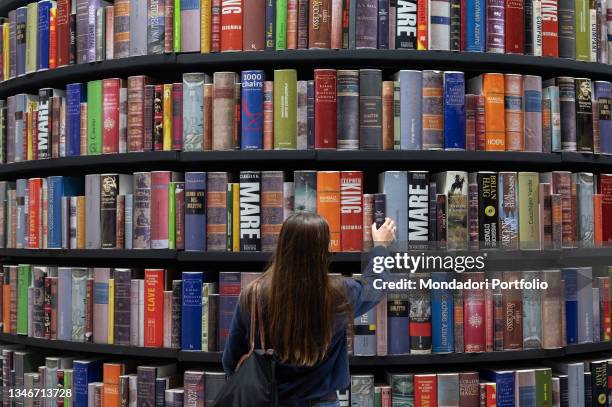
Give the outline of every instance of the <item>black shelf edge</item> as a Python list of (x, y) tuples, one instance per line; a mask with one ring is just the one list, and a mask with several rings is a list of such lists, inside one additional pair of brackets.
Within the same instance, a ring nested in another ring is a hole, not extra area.
[(433, 150), (382, 150), (378, 151), (366, 150), (353, 150), (349, 151), (333, 150), (317, 150), (317, 160), (323, 162), (332, 161), (336, 162), (365, 161), (375, 162), (380, 161), (423, 161), (427, 162), (431, 161), (440, 162), (491, 162), (526, 163), (561, 164), (561, 158), (559, 154), (547, 153), (525, 152), (502, 152), (480, 151), (455, 151)]
[(81, 82), (115, 76), (125, 77), (135, 74), (147, 74), (157, 78), (177, 78), (179, 73), (191, 71), (239, 70), (260, 68), (268, 69), (294, 68), (304, 73), (316, 68), (383, 68), (388, 74), (400, 69), (423, 69), (462, 70), (470, 75), (482, 72), (512, 72), (516, 73), (542, 75), (546, 78), (561, 75), (587, 77), (593, 79), (610, 80), (612, 76), (612, 66), (600, 63), (577, 61), (567, 59), (510, 54), (440, 51), (390, 50), (367, 50), (300, 50), (245, 52), (234, 52), (211, 54), (170, 54), (150, 55), (68, 66), (55, 69), (27, 74), (4, 82), (0, 84), (0, 98), (23, 92), (33, 92), (50, 85), (61, 86), (71, 82)]
[(225, 151), (210, 151), (180, 152), (180, 162), (189, 163), (225, 162), (237, 162), (250, 161), (271, 160), (276, 162), (281, 161), (308, 161), (316, 159), (316, 152), (313, 150), (229, 150)]
[[(350, 356), (350, 365), (354, 367), (377, 366), (404, 366), (466, 364), (477, 363), (487, 363), (507, 361), (519, 361), (542, 360), (567, 356), (585, 355), (612, 351), (612, 341), (605, 342), (568, 345), (566, 348), (505, 351), (478, 353), (462, 353), (411, 355), (367, 356), (369, 357)], [(98, 354), (167, 359), (173, 359), (180, 362), (221, 364), (222, 352), (217, 352), (188, 351), (176, 349), (125, 346), (41, 339), (11, 334), (0, 333), (0, 342), (16, 344), (34, 348)]]
[(275, 69), (286, 68), (306, 69), (331, 67), (336, 68), (354, 67), (365, 68), (381, 68), (391, 72), (395, 69), (435, 69), (458, 70), (468, 72), (501, 72), (543, 75), (547, 78), (561, 75), (572, 76), (584, 76), (593, 79), (610, 79), (612, 75), (612, 66), (605, 64), (587, 62), (558, 58), (527, 56), (529, 55), (442, 51), (392, 50), (292, 50), (265, 52), (243, 52), (212, 54), (178, 54), (177, 65), (182, 68), (210, 67), (211, 68), (238, 69), (248, 65), (249, 69), (274, 67)]
[(0, 99), (20, 93), (38, 93), (39, 89), (47, 87), (62, 87), (69, 83), (75, 83), (114, 77), (126, 78), (132, 75), (149, 75), (155, 78), (171, 74), (176, 72), (176, 54), (159, 54), (133, 57), (81, 64), (70, 65), (53, 69), (26, 74), (0, 83)]
[(118, 260), (172, 260), (176, 259), (177, 252), (174, 250), (140, 250), (104, 249), (9, 249), (0, 249), (0, 257), (4, 257), (18, 259), (30, 259), (34, 260), (47, 259), (64, 259), (68, 258), (73, 259), (98, 259), (103, 260), (107, 259)]
[(14, 177), (45, 174), (50, 172), (57, 173), (63, 172), (69, 174), (75, 171), (84, 172), (84, 171), (107, 172), (130, 168), (136, 171), (142, 169), (142, 165), (146, 165), (147, 169), (153, 165), (175, 165), (179, 159), (179, 155), (177, 151), (155, 151), (151, 152), (143, 152), (66, 157), (41, 160), (33, 160), (1, 165), (0, 168), (0, 178), (9, 177)]
[(114, 355), (137, 357), (145, 357), (171, 359), (178, 359), (179, 349), (141, 347), (101, 344), (81, 342), (76, 342), (60, 340), (50, 340), (17, 335), (12, 334), (0, 333), (0, 342), (5, 342), (38, 348), (57, 350), (63, 350), (71, 352), (77, 352)]
[[(238, 252), (234, 253), (222, 252), (208, 252), (186, 251), (181, 251), (177, 253), (177, 258), (179, 262), (183, 262), (228, 263), (249, 263), (251, 262), (266, 263), (271, 260), (272, 252)], [(332, 261), (335, 263), (357, 263), (361, 261), (362, 253), (352, 252), (345, 252), (341, 253), (334, 253)]]

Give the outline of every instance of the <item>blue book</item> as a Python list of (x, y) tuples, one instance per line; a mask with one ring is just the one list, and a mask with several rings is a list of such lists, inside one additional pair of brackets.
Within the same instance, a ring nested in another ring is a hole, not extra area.
[[(432, 288), (431, 292), (432, 332), (432, 353), (449, 353), (454, 352), (454, 329), (453, 325), (454, 317), (454, 312), (453, 291), (449, 289), (436, 289)], [(431, 272), (431, 279), (433, 283), (450, 282), (453, 278), (453, 272)]]
[(466, 51), (479, 52), (485, 52), (486, 44), (486, 0), (466, 0)]
[(593, 312), (592, 267), (581, 267), (577, 269), (576, 276), (577, 276), (576, 283), (577, 292), (576, 296), (577, 304), (577, 343), (588, 343), (593, 342), (593, 330), (594, 323)]
[(185, 251), (206, 251), (206, 201), (207, 177), (205, 172), (186, 172), (185, 178)]
[(314, 130), (315, 124), (314, 93), (314, 80), (308, 80), (307, 83), (307, 149), (314, 149)]
[(67, 156), (77, 156), (81, 155), (80, 146), (80, 121), (81, 123), (80, 107), (81, 103), (87, 102), (86, 88), (84, 84), (80, 83), (74, 83), (66, 85), (66, 101), (67, 105), (66, 112), (66, 130)]
[(16, 20), (16, 52), (15, 56), (16, 60), (16, 72), (17, 76), (25, 74), (26, 48), (26, 35), (27, 13), (27, 7), (21, 7), (16, 10), (15, 22)]
[(514, 397), (515, 398), (515, 371), (504, 371), (485, 369), (482, 373), (481, 377), (496, 384), (496, 407), (515, 407)]
[(612, 83), (605, 81), (594, 81), (594, 98), (599, 102), (599, 115), (600, 137), (600, 152), (603, 154), (612, 154), (612, 118), (611, 114), (612, 94)]
[(444, 83), (444, 144), (445, 150), (465, 150), (465, 80), (463, 72), (447, 71), (443, 73)]
[(405, 150), (422, 150), (422, 108), (421, 104), (422, 96), (422, 72), (414, 70), (401, 70), (394, 75), (394, 80), (399, 81), (400, 91), (400, 149)]
[(182, 272), (182, 298), (181, 321), (181, 348), (185, 350), (200, 350), (202, 342), (202, 296), (203, 272)]
[(242, 127), (241, 150), (254, 150), (263, 148), (263, 115), (264, 93), (263, 91), (265, 78), (265, 72), (261, 70), (250, 70), (248, 71), (243, 71), (241, 75), (242, 88), (242, 112), (241, 119)]
[(74, 394), (73, 399), (73, 403), (74, 407), (88, 407), (88, 384), (92, 382), (99, 382), (102, 378), (102, 361), (98, 359), (89, 359), (87, 360), (75, 360), (73, 363), (73, 390)]
[(389, 0), (378, 0), (378, 36), (377, 49), (389, 49), (389, 5), (390, 7)]
[[(393, 355), (410, 354), (409, 313), (410, 309), (409, 302), (409, 297), (407, 292), (393, 291), (389, 291), (387, 295), (387, 336), (388, 354)], [(396, 278), (407, 278), (407, 274), (398, 274)]]
[(265, 7), (265, 51), (276, 51), (276, 30), (275, 32), (276, 24), (276, 0), (266, 0)]
[(562, 270), (562, 278), (564, 281), (564, 288), (566, 320), (566, 336), (568, 345), (578, 343), (578, 309), (577, 294), (578, 290), (577, 273), (577, 268), (566, 268)]
[(50, 31), (50, 17), (52, 5), (51, 0), (42, 0), (38, 2), (38, 35), (37, 40), (38, 49), (37, 64), (38, 62), (37, 70), (44, 70), (49, 69)]
[(83, 194), (83, 183), (81, 177), (55, 176), (51, 176), (47, 178), (47, 186), (48, 190), (47, 197), (47, 245), (49, 249), (62, 249), (62, 225), (61, 198), (64, 196), (78, 196)]

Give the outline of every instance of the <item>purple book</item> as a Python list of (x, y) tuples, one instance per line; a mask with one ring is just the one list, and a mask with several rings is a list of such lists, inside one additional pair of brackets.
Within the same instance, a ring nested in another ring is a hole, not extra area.
[(599, 113), (600, 143), (600, 152), (604, 154), (612, 154), (612, 118), (610, 113), (612, 96), (612, 83), (605, 81), (594, 81), (594, 93), (595, 99), (598, 103)]
[(100, 6), (100, 0), (76, 0), (76, 35), (77, 63), (82, 63), (95, 62), (96, 58), (96, 11)]
[(487, 52), (498, 53), (504, 53), (505, 49), (505, 5), (504, 0), (487, 0), (487, 29), (486, 33), (487, 37)]
[(8, 15), (9, 27), (9, 77), (13, 79), (16, 75), (16, 21), (16, 10), (11, 10)]
[(218, 320), (218, 349), (224, 349), (226, 340), (228, 336), (231, 324), (239, 298), (241, 287), (241, 276), (240, 272), (219, 272), (219, 291), (220, 295), (219, 299)]
[(356, 7), (356, 48), (361, 48), (376, 49), (378, 44), (378, 0), (357, 0)]

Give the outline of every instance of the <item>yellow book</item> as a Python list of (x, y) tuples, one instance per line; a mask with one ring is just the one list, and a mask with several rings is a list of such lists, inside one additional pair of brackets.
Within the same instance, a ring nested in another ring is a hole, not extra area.
[(232, 249), (235, 253), (240, 251), (240, 193), (240, 187), (239, 183), (232, 183), (232, 209), (233, 207), (232, 216)]
[(172, 146), (172, 121), (173, 117), (172, 104), (172, 84), (163, 84), (163, 104), (162, 108), (163, 112), (163, 151), (170, 151)]
[(34, 160), (33, 139), (33, 127), (34, 125), (33, 120), (34, 114), (38, 109), (38, 102), (34, 100), (29, 100), (27, 108), (28, 113), (27, 126), (27, 145), (26, 160)]
[(86, 196), (78, 196), (77, 199), (77, 249), (86, 249)]
[(110, 278), (108, 282), (108, 344), (114, 344), (114, 285), (114, 279)]
[(4, 46), (3, 62), (4, 72), (4, 76), (5, 80), (9, 79), (10, 71), (10, 53), (9, 28), (9, 23), (5, 23), (2, 27), (3, 42)]
[(36, 72), (37, 68), (37, 58), (38, 50), (37, 46), (38, 28), (38, 3), (34, 2), (27, 5), (27, 9), (26, 40), (26, 48), (25, 69), (26, 73)]
[(200, 27), (201, 31), (200, 36), (201, 41), (200, 48), (202, 54), (211, 53), (211, 20), (212, 0), (201, 0), (201, 20)]

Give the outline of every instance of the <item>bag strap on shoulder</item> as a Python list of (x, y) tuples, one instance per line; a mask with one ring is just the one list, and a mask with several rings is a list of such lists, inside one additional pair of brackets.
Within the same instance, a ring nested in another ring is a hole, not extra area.
[(245, 360), (252, 355), (255, 350), (255, 326), (257, 321), (261, 349), (265, 351), (266, 348), (265, 343), (265, 334), (263, 324), (262, 306), (259, 297), (260, 283), (256, 281), (253, 285), (250, 308), (250, 318), (249, 343), (250, 347), (248, 353), (242, 356), (235, 369), (237, 371)]

